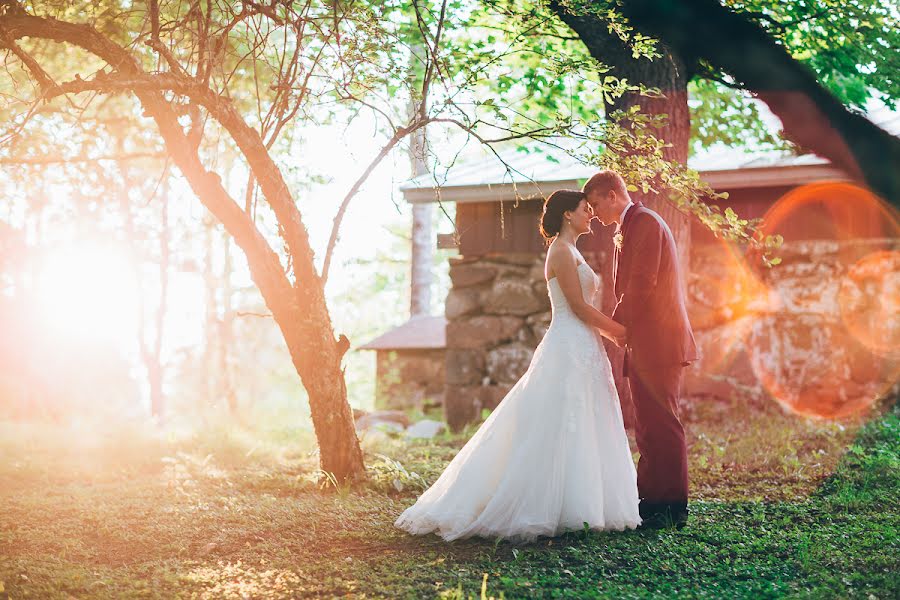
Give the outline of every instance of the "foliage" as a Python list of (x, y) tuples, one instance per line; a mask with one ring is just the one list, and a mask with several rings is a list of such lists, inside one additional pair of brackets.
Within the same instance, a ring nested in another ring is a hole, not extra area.
[(369, 484), (374, 489), (389, 493), (393, 492), (416, 491), (420, 493), (428, 488), (425, 480), (416, 472), (407, 470), (400, 462), (388, 456), (381, 454), (376, 454), (376, 461), (368, 466)]
[(770, 0), (726, 0), (725, 4), (754, 18), (770, 34), (783, 44), (795, 59), (809, 66), (816, 74), (819, 81), (828, 88), (844, 103), (862, 110), (868, 98), (875, 96), (892, 106), (900, 99), (900, 80), (898, 76), (898, 61), (895, 49), (900, 47), (900, 20), (895, 3), (890, 0), (857, 0), (850, 2), (839, 0), (819, 0), (815, 2), (774, 2)]
[[(630, 191), (652, 192), (657, 193), (665, 190), (668, 200), (683, 212), (696, 218), (718, 237), (748, 246), (756, 252), (766, 266), (777, 265), (781, 259), (773, 254), (783, 243), (781, 235), (766, 235), (760, 227), (761, 219), (742, 219), (730, 207), (722, 208), (709, 200), (727, 200), (728, 192), (717, 192), (699, 177), (698, 172), (674, 161), (667, 161), (663, 155), (664, 141), (653, 135), (653, 130), (659, 127), (665, 116), (642, 113), (639, 105), (634, 105), (627, 111), (615, 111), (610, 114), (611, 124), (602, 124), (594, 126), (606, 128), (605, 145), (599, 152), (591, 152), (588, 147), (582, 147), (574, 152), (580, 159), (604, 169), (612, 169), (622, 174)], [(625, 128), (616, 124), (625, 123)]]
[[(751, 17), (784, 46), (794, 59), (809, 67), (816, 74), (817, 80), (847, 106), (864, 111), (872, 98), (895, 108), (900, 97), (900, 81), (897, 76), (899, 66), (894, 49), (900, 45), (899, 18), (893, 3), (887, 0), (865, 0), (850, 2), (827, 0), (816, 2), (774, 2), (770, 0), (727, 0), (723, 3)], [(718, 73), (701, 62), (698, 74), (690, 84), (691, 98), (692, 140), (695, 146), (705, 147), (717, 143), (754, 148), (791, 149), (791, 145), (771, 132), (759, 118), (756, 107), (749, 96), (739, 90), (740, 84), (726, 74)]]
[[(813, 70), (821, 83), (833, 92), (845, 105), (864, 110), (868, 99), (876, 97), (890, 105), (898, 99), (896, 52), (890, 52), (897, 45), (897, 12), (887, 0), (867, 0), (849, 3), (835, 1), (788, 3), (759, 0), (747, 2), (729, 0), (726, 4), (752, 18), (784, 46), (793, 57)], [(660, 54), (655, 41), (635, 30), (620, 13), (620, 1), (590, 2), (583, 0), (561, 0), (553, 2), (516, 2), (500, 0), (488, 0), (482, 3), (496, 13), (505, 24), (507, 38), (528, 40), (530, 44), (515, 59), (520, 66), (511, 72), (511, 80), (528, 91), (521, 101), (528, 102), (533, 115), (567, 111), (574, 115), (601, 114), (606, 96), (588, 93), (589, 83), (598, 76), (613, 80), (619, 80), (617, 64), (604, 64), (592, 59), (584, 48), (548, 9), (551, 4), (554, 12), (566, 11), (595, 21), (595, 28), (606, 29), (632, 50), (635, 58), (653, 60)], [(794, 150), (791, 144), (772, 132), (759, 117), (757, 106), (749, 95), (741, 91), (741, 83), (726, 73), (719, 72), (703, 61), (691, 64), (691, 57), (686, 57), (688, 69), (693, 149), (707, 148), (719, 143), (756, 149)], [(568, 90), (558, 89), (556, 94), (541, 94), (543, 81), (532, 75), (531, 66), (539, 62), (576, 64), (574, 83), (564, 78), (556, 79), (557, 88), (567, 82)], [(725, 232), (721, 234), (732, 239), (743, 237), (740, 232)], [(694, 212), (718, 233), (715, 223)], [(560, 91), (568, 96), (562, 106), (557, 97)], [(635, 82), (619, 81), (632, 91)], [(497, 79), (495, 83), (502, 92), (505, 80)]]
[[(395, 518), (415, 497), (417, 490), (321, 492), (308, 476), (316, 470), (310, 434), (264, 439), (254, 432), (236, 429), (168, 437), (133, 427), (66, 429), (0, 424), (0, 580), (10, 597), (206, 597), (210, 598), (330, 596), (478, 598), (483, 597), (683, 597), (716, 598), (890, 596), (900, 583), (897, 495), (900, 478), (900, 409), (896, 405), (861, 429), (855, 443), (841, 456), (856, 430), (855, 426), (811, 422), (784, 415), (772, 408), (730, 404), (699, 404), (688, 413), (694, 500), (687, 529), (571, 534), (522, 546), (488, 540), (464, 540), (448, 544), (434, 537), (411, 537), (391, 527)], [(466, 439), (448, 435), (431, 442), (387, 441), (373, 449), (431, 482)]]
[[(495, 117), (515, 126), (543, 127), (545, 131), (529, 137), (563, 149), (578, 159), (601, 168), (613, 168), (622, 173), (628, 182), (647, 191), (665, 188), (671, 201), (682, 211), (693, 216), (720, 237), (752, 246), (768, 266), (778, 261), (771, 254), (780, 245), (776, 237), (762, 235), (758, 229), (759, 221), (731, 218), (710, 200), (726, 199), (700, 180), (696, 172), (663, 158), (664, 140), (657, 139), (656, 132), (665, 122), (667, 115), (642, 113), (639, 106), (633, 106), (627, 115), (619, 110), (608, 114), (604, 107), (627, 93), (658, 98), (660, 91), (617, 77), (615, 64), (604, 64), (594, 58), (543, 2), (514, 2), (491, 0), (483, 2), (486, 11), (474, 13), (460, 45), (472, 57), (490, 47), (502, 58), (501, 68), (477, 88), (486, 99), (475, 104), (494, 113)], [(696, 86), (701, 96), (693, 106), (702, 106), (701, 118), (695, 121), (701, 133), (699, 144), (726, 140), (752, 144), (763, 140), (773, 148), (784, 148), (787, 144), (771, 135), (759, 121), (755, 106), (733, 91), (712, 83)], [(653, 41), (632, 30), (613, 8), (581, 3), (566, 4), (572, 10), (596, 15), (632, 48), (635, 56), (651, 60), (658, 56)], [(716, 113), (705, 100), (715, 95), (724, 112)], [(541, 152), (541, 145), (523, 139), (520, 148)], [(744, 104), (736, 110), (729, 107), (738, 100)], [(467, 123), (476, 129), (481, 124), (477, 121)]]
[[(815, 2), (781, 2), (770, 0), (724, 0), (723, 4), (750, 17), (783, 45), (793, 57), (814, 71), (818, 80), (846, 105), (863, 110), (868, 99), (875, 97), (892, 107), (900, 98), (900, 82), (897, 78), (898, 66), (895, 49), (900, 45), (900, 30), (896, 8), (892, 0), (859, 0), (852, 2), (837, 0), (822, 0)], [(611, 29), (635, 48), (636, 56), (651, 56), (657, 51), (654, 40), (639, 35), (619, 13), (620, 0), (596, 2), (584, 0), (567, 0), (560, 3), (572, 12), (595, 15), (607, 23)], [(687, 65), (696, 75), (695, 82), (705, 81), (717, 83), (713, 97), (731, 98), (731, 108), (740, 114), (747, 109), (745, 96), (727, 91), (740, 89), (740, 83), (705, 64)], [(733, 122), (731, 111), (723, 111), (719, 116), (720, 123), (709, 130), (717, 129), (727, 134), (720, 142), (740, 133), (741, 121)], [(698, 98), (713, 99), (707, 96), (713, 89), (705, 87), (697, 90)], [(692, 113), (692, 118), (699, 116), (712, 125), (714, 115)]]
[(758, 102), (749, 95), (712, 80), (696, 78), (689, 83), (689, 105), (691, 112), (691, 150), (695, 152), (719, 144), (723, 144), (730, 147), (745, 148), (749, 151), (764, 150), (773, 150), (796, 151), (792, 144), (771, 130), (770, 126), (760, 118)]

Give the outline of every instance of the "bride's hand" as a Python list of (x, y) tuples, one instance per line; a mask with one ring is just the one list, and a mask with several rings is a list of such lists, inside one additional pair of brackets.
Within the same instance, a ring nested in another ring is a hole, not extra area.
[(606, 333), (607, 337), (619, 347), (624, 347), (626, 343), (627, 331), (625, 327), (619, 323), (615, 323), (616, 327), (612, 328)]

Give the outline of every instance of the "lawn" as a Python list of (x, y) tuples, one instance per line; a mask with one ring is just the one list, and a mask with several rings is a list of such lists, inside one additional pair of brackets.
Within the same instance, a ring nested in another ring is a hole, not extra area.
[(105, 598), (156, 597), (265, 598), (341, 596), (402, 598), (535, 597), (858, 597), (896, 598), (900, 587), (900, 516), (896, 507), (900, 486), (900, 407), (884, 405), (865, 425), (812, 422), (785, 415), (773, 408), (701, 402), (688, 413), (693, 497), (691, 522), (686, 529), (616, 533), (577, 532), (524, 545), (486, 540), (464, 540), (448, 544), (436, 537), (412, 538), (392, 528), (392, 521), (413, 500), (423, 481), (432, 481), (466, 439), (466, 434), (410, 444), (399, 440), (382, 440), (366, 448), (371, 480), (362, 490), (317, 486), (312, 439), (298, 430), (258, 431), (211, 425), (200, 435), (170, 429), (160, 432), (134, 426), (0, 424), (0, 598)]

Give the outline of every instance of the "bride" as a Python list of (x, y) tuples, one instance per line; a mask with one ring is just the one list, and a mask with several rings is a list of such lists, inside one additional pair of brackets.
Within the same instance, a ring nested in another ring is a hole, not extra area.
[(447, 541), (472, 536), (527, 540), (587, 527), (597, 530), (634, 528), (640, 524), (635, 470), (609, 363), (600, 334), (621, 345), (625, 336), (625, 328), (597, 310), (599, 279), (576, 248), (577, 238), (589, 231), (593, 212), (581, 191), (557, 190), (545, 202), (540, 226), (543, 237), (552, 240), (547, 253), (545, 275), (552, 307), (552, 321), (526, 372), (431, 487), (397, 519), (395, 525), (413, 534), (437, 533)]

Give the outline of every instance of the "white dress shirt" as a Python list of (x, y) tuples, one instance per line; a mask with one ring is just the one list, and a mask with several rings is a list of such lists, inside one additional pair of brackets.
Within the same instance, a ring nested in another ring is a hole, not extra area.
[(616, 233), (620, 232), (625, 216), (630, 208), (634, 205), (634, 201), (629, 201), (622, 212), (618, 221), (616, 229)]

